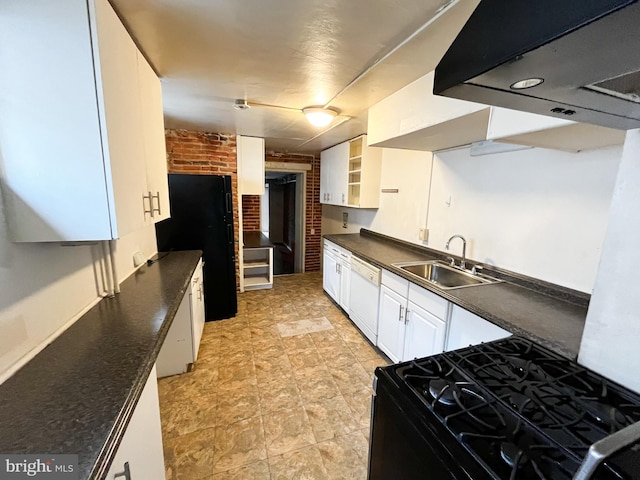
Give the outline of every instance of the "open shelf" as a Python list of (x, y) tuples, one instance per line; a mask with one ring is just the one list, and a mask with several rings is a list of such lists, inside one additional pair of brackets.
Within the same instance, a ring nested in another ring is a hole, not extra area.
[(250, 290), (272, 288), (273, 280), (273, 247), (247, 247), (243, 249), (243, 258), (242, 273), (244, 286), (244, 290)]

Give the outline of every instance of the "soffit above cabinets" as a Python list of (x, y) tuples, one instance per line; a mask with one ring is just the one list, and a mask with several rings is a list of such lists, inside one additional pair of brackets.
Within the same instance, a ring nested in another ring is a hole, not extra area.
[[(162, 78), (165, 121), (167, 127), (265, 137), (267, 150), (299, 152), (315, 152), (366, 132), (368, 107), (434, 69), (466, 20), (478, 4), (479, 0), (457, 0), (436, 20), (346, 90), (346, 86), (423, 26), (447, 0), (352, 0), (345, 2), (312, 0), (307, 2), (244, 0), (230, 1), (110, 0), (145, 55)], [(294, 110), (255, 105), (261, 104), (299, 109), (312, 105), (328, 104), (343, 114), (351, 119), (321, 135), (322, 130), (310, 126), (302, 114)], [(253, 107), (244, 111), (233, 110), (234, 99), (245, 99)]]

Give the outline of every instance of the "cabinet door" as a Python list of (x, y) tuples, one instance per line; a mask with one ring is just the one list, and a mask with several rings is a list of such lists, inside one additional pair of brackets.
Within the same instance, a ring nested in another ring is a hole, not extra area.
[(351, 273), (351, 269), (349, 261), (342, 261), (339, 263), (340, 283), (340, 299), (339, 304), (348, 314), (350, 305), (350, 293)]
[(339, 302), (340, 294), (340, 276), (338, 272), (338, 262), (337, 258), (328, 252), (325, 252), (323, 256), (323, 288), (335, 302)]
[(405, 320), (406, 326), (403, 361), (432, 355), (443, 352), (444, 348), (446, 328), (446, 323), (429, 312), (411, 302), (409, 302)]
[(96, 60), (98, 90), (104, 93), (98, 99), (101, 115), (101, 124), (105, 162), (111, 174), (107, 179), (107, 188), (112, 189), (115, 202), (115, 216), (117, 227), (116, 237), (120, 237), (145, 225), (145, 217), (142, 197), (147, 189), (144, 142), (144, 130), (142, 125), (141, 102), (138, 75), (138, 53), (135, 45), (107, 0), (95, 0), (96, 15), (97, 47), (93, 49)]
[(378, 341), (377, 346), (384, 352), (385, 352), (394, 363), (400, 361), (403, 357), (405, 326), (404, 319), (406, 302), (406, 298), (398, 294), (383, 284), (380, 291), (380, 298), (378, 332)]
[(336, 149), (335, 154), (329, 174), (331, 179), (329, 181), (330, 185), (329, 190), (331, 194), (331, 203), (335, 205), (347, 205), (349, 160), (349, 142), (345, 142), (334, 147)]
[(265, 190), (265, 148), (264, 139), (256, 137), (237, 136), (237, 149), (240, 194), (264, 195)]
[(189, 294), (191, 310), (191, 318), (193, 345), (193, 361), (197, 361), (197, 356), (205, 322), (204, 298), (203, 285), (203, 276), (202, 261), (201, 259), (195, 270), (191, 280), (191, 288)]
[(18, 242), (43, 242), (112, 239), (110, 212), (112, 199), (105, 185), (105, 167), (103, 162), (90, 27), (87, 16), (87, 2), (36, 0), (2, 0), (0, 27), (2, 38), (0, 42), (0, 137), (4, 207), (8, 230), (12, 240)]
[(484, 319), (460, 307), (453, 305), (452, 310), (448, 336), (446, 350), (453, 350), (466, 347), (470, 345), (474, 345), (507, 337), (511, 335), (511, 333)]
[(158, 378), (184, 373), (188, 370), (188, 365), (194, 361), (193, 336), (193, 332), (191, 312), (191, 305), (189, 297), (189, 290), (184, 296), (174, 318), (157, 358), (157, 368)]
[(321, 152), (321, 193), (320, 202), (323, 203), (337, 205), (347, 205), (347, 199), (348, 170), (349, 152), (349, 142), (348, 141)]
[[(137, 51), (139, 85), (140, 89), (141, 113), (143, 132), (147, 189), (152, 195), (153, 216), (147, 214), (146, 219), (155, 223), (170, 217), (166, 151), (161, 84), (155, 73), (141, 53)], [(149, 205), (145, 199), (145, 206)]]
[[(158, 392), (156, 376), (156, 367), (154, 366), (148, 378), (126, 430), (106, 476), (106, 480), (120, 480), (127, 478), (138, 480), (153, 480), (166, 479), (165, 474), (161, 427)], [(126, 469), (129, 473), (128, 478), (122, 475)]]

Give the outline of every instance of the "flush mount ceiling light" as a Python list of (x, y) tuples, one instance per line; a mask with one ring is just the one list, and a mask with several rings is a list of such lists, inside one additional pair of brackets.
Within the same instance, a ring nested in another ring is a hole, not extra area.
[(512, 89), (518, 90), (530, 88), (537, 86), (543, 83), (545, 79), (539, 78), (530, 78), (528, 79), (524, 79), (514, 83), (509, 87)]
[(325, 108), (321, 106), (313, 106), (304, 108), (302, 110), (307, 119), (313, 126), (318, 127), (324, 127), (330, 124), (333, 120), (339, 113), (336, 109), (330, 108)]

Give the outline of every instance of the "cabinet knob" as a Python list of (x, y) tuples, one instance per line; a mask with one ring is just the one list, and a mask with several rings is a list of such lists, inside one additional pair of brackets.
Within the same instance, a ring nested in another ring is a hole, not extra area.
[(114, 480), (118, 478), (123, 477), (127, 480), (131, 480), (131, 476), (130, 472), (129, 463), (125, 461), (124, 466), (124, 471), (120, 473), (115, 474), (113, 478), (114, 478)]

